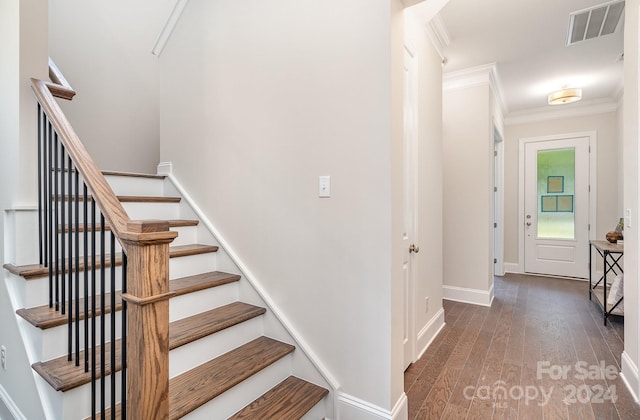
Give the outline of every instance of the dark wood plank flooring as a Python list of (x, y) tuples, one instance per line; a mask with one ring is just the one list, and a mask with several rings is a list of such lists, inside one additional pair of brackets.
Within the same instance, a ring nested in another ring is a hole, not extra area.
[(490, 308), (444, 300), (446, 325), (422, 357), (405, 371), (405, 388), (408, 398), (409, 420), (462, 419), (522, 419), (590, 419), (615, 420), (640, 419), (640, 406), (635, 403), (619, 375), (623, 348), (623, 317), (612, 317), (604, 327), (601, 312), (595, 303), (588, 301), (588, 284), (582, 281), (512, 274), (494, 279), (495, 300)]

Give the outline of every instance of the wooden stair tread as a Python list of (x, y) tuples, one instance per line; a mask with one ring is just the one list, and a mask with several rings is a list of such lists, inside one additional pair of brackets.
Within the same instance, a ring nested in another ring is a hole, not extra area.
[[(169, 326), (169, 348), (173, 349), (194, 341), (221, 330), (240, 323), (264, 313), (265, 309), (240, 302), (236, 302), (219, 308), (184, 319), (172, 322)], [(90, 373), (85, 373), (83, 364), (84, 358), (84, 351), (80, 351), (81, 366), (75, 366), (75, 362), (69, 362), (66, 355), (44, 362), (39, 362), (32, 365), (33, 369), (37, 372), (57, 391), (66, 391), (90, 382), (91, 377)], [(107, 366), (106, 374), (110, 374), (110, 342), (105, 347)], [(121, 340), (116, 341), (116, 357), (120, 357)], [(100, 345), (96, 349), (97, 360), (99, 360)], [(115, 371), (119, 371), (121, 367), (118, 361)]]
[(199, 366), (170, 380), (169, 385), (169, 419), (177, 419), (182, 417), (266, 367), (292, 352), (296, 347), (265, 337), (260, 337), (248, 343)]
[(116, 197), (120, 200), (119, 201), (124, 203), (127, 202), (153, 203), (178, 203), (181, 201), (181, 197), (177, 196), (178, 197), (151, 196), (120, 196), (120, 195)]
[(189, 317), (172, 322), (169, 327), (169, 347), (171, 350), (194, 341), (261, 315), (265, 313), (267, 309), (240, 302), (235, 302), (224, 306)]
[[(2, 266), (13, 274), (21, 276), (27, 280), (48, 276), (49, 268), (39, 264), (16, 266), (12, 264), (6, 264)], [(170, 247), (170, 258), (174, 258), (192, 255), (215, 252), (219, 249), (217, 246), (197, 244), (191, 244), (187, 245), (183, 245)], [(116, 256), (116, 267), (122, 264), (121, 254), (119, 252)], [(110, 267), (110, 254), (105, 254), (105, 267)], [(80, 267), (80, 271), (84, 271), (84, 265), (81, 261)], [(100, 268), (100, 262), (96, 260), (96, 269)], [(68, 270), (68, 264), (66, 264), (66, 270)], [(71, 266), (74, 267), (74, 261)]]
[[(33, 363), (32, 368), (47, 382), (57, 391), (64, 392), (83, 385), (91, 381), (91, 372), (84, 372), (84, 357), (85, 351), (80, 351), (80, 366), (76, 366), (73, 361), (69, 362), (66, 355), (61, 357), (44, 362)], [(107, 376), (111, 374), (111, 346), (108, 342), (105, 348), (105, 372)], [(121, 370), (121, 340), (117, 339), (115, 343), (116, 351), (116, 362), (115, 371)], [(97, 369), (96, 378), (100, 378), (100, 353), (101, 347), (97, 346), (95, 350)], [(91, 367), (91, 355), (88, 361)]]
[[(174, 280), (170, 281), (170, 290), (176, 292), (175, 296), (178, 296), (197, 291), (218, 286), (239, 280), (241, 276), (216, 271)], [(51, 328), (66, 324), (68, 320), (68, 315), (60, 312), (46, 305), (36, 307), (19, 309), (15, 312), (37, 328), (46, 329)], [(105, 294), (106, 305), (105, 306), (105, 313), (111, 313), (110, 294)], [(122, 304), (119, 291), (116, 295), (116, 311), (121, 310)], [(81, 307), (80, 319), (84, 319), (84, 298), (81, 298), (80, 309)], [(72, 313), (72, 319), (75, 320), (75, 313)], [(96, 311), (98, 315), (102, 312), (99, 309)]]
[(293, 376), (290, 376), (282, 382), (241, 410), (229, 418), (229, 420), (263, 419), (278, 420), (287, 420), (300, 419), (312, 408), (328, 394), (328, 390)]
[(213, 287), (219, 286), (240, 280), (241, 276), (217, 271), (214, 271), (181, 278), (170, 281), (169, 286), (172, 291), (178, 296)]
[[(173, 219), (171, 220), (167, 220), (170, 228), (197, 226), (199, 223), (199, 221), (194, 219)], [(58, 232), (61, 233), (61, 232), (68, 233), (69, 229), (68, 225), (64, 225), (59, 227)], [(80, 222), (78, 232), (84, 232), (84, 224)], [(100, 224), (96, 224), (95, 231), (99, 232), (101, 228)], [(110, 231), (111, 227), (108, 223), (105, 226), (105, 231)], [(93, 230), (90, 224), (87, 227), (87, 231), (90, 232)], [(76, 230), (74, 225), (71, 226), (71, 231), (75, 233)]]
[(174, 258), (195, 255), (217, 252), (218, 246), (198, 244), (190, 244), (188, 245), (182, 245), (170, 247), (170, 258)]
[[(36, 307), (20, 309), (16, 311), (17, 314), (36, 327), (42, 329), (47, 329), (59, 326), (64, 325), (68, 322), (68, 312), (64, 314), (46, 305)], [(105, 303), (104, 314), (111, 313), (111, 293), (105, 293)], [(120, 311), (122, 307), (122, 301), (120, 292), (117, 292), (115, 297), (116, 305), (116, 311)], [(80, 308), (80, 320), (84, 320), (84, 303), (85, 299), (81, 297), (79, 306)], [(96, 296), (96, 315), (100, 315), (102, 312), (100, 308), (100, 296)], [(75, 321), (75, 301), (71, 312), (73, 321)], [(89, 299), (89, 317), (92, 317), (91, 306), (91, 299)], [(70, 308), (67, 301), (66, 307), (69, 312)]]
[[(118, 200), (122, 203), (178, 203), (182, 200), (180, 196), (150, 196), (128, 195), (117, 195)], [(60, 201), (69, 201), (70, 198), (74, 202), (77, 197), (65, 195), (57, 197), (52, 195), (51, 198)], [(83, 195), (79, 195), (77, 199), (82, 202), (84, 199)], [(92, 196), (87, 196), (88, 201), (92, 201)]]
[(158, 179), (165, 179), (166, 177), (165, 175), (149, 174), (129, 172), (115, 171), (107, 171), (105, 170), (101, 172), (105, 176), (110, 176), (133, 177), (141, 178)]

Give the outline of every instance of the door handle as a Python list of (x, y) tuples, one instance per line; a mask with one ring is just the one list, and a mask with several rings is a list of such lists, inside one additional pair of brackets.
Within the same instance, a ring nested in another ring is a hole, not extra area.
[(527, 222), (526, 224), (527, 226), (531, 226), (532, 223), (531, 222)]
[(418, 253), (419, 251), (419, 246), (414, 245), (416, 244), (411, 244), (409, 248), (409, 252), (412, 253)]

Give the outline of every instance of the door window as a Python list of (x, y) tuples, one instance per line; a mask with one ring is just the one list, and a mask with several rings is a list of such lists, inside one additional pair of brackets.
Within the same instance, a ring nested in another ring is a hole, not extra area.
[(575, 219), (574, 204), (575, 182), (575, 147), (550, 150), (538, 150), (537, 155), (537, 190), (538, 200), (537, 237), (553, 239), (575, 239)]

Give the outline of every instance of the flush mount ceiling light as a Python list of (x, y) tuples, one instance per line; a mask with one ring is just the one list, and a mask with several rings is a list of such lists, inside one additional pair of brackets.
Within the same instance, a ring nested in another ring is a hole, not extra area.
[(565, 88), (553, 92), (548, 95), (548, 105), (557, 105), (570, 103), (575, 102), (580, 100), (582, 96), (582, 90), (579, 88)]

